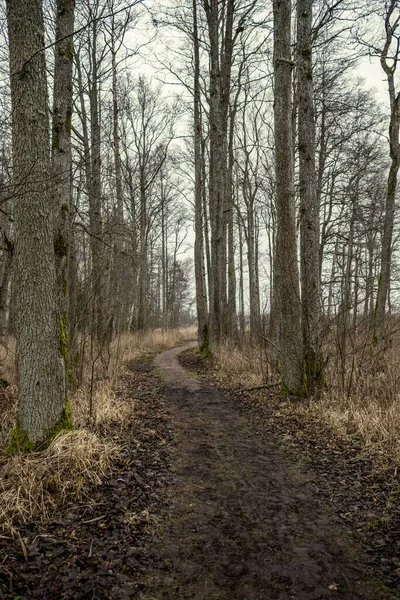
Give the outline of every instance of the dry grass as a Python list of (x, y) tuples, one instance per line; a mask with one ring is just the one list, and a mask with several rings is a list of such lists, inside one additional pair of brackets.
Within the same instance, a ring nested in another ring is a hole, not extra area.
[[(392, 456), (396, 461), (400, 462), (400, 334), (397, 341), (393, 336), (391, 346), (383, 355), (371, 352), (368, 345), (368, 340), (359, 339), (352, 345), (344, 362), (336, 360), (335, 349), (327, 350), (326, 355), (330, 357), (327, 369), (327, 389), (306, 401), (292, 402), (286, 405), (286, 410), (321, 420), (329, 425), (341, 436), (359, 438), (365, 448)], [(249, 346), (240, 349), (222, 345), (217, 352), (217, 367), (222, 378), (242, 387), (249, 387), (259, 385), (265, 382), (268, 369), (268, 361), (261, 351)]]
[(54, 439), (46, 450), (40, 453), (22, 454), (4, 458), (1, 465), (0, 494), (0, 529), (3, 533), (15, 535), (18, 531), (17, 526), (35, 519), (46, 519), (54, 505), (62, 502), (67, 498), (83, 496), (87, 484), (99, 485), (113, 459), (118, 453), (118, 447), (102, 440), (94, 433), (87, 430), (77, 430), (61, 434)]
[(126, 401), (123, 394), (117, 394), (115, 387), (115, 382), (111, 380), (105, 380), (96, 382), (92, 400), (92, 415), (90, 415), (90, 387), (87, 385), (83, 385), (71, 394), (71, 409), (74, 427), (81, 428), (89, 425), (97, 429), (106, 430), (109, 426), (122, 425), (127, 421), (133, 417), (134, 407), (131, 401)]
[(155, 330), (143, 333), (125, 334), (114, 340), (113, 345), (113, 355), (119, 358), (119, 361), (131, 360), (141, 354), (159, 352), (181, 345), (188, 341), (197, 340), (197, 327), (193, 326), (191, 327), (181, 328), (170, 330), (155, 329)]
[[(123, 363), (143, 353), (152, 353), (176, 346), (189, 339), (195, 339), (197, 334), (195, 327), (165, 332), (158, 330), (142, 335), (127, 335), (115, 340), (112, 345), (109, 375), (95, 382), (91, 399), (91, 365), (86, 363), (84, 382), (80, 387), (69, 394), (75, 430), (61, 434), (54, 439), (44, 452), (9, 456), (5, 454), (12, 426), (15, 420), (17, 399), (15, 362), (15, 341), (9, 340), (0, 357), (0, 376), (9, 382), (9, 387), (0, 389), (0, 533), (17, 536), (20, 525), (35, 520), (45, 520), (56, 505), (60, 505), (69, 498), (82, 496), (89, 485), (100, 485), (113, 460), (120, 453), (122, 444), (115, 443), (116, 425), (122, 427), (134, 417), (134, 404), (126, 398), (123, 381), (119, 377), (123, 371)], [(111, 427), (114, 441), (110, 442), (106, 437)], [(89, 410), (92, 403), (92, 416)]]
[(361, 343), (358, 349), (351, 353), (345, 362), (344, 369), (332, 361), (327, 370), (328, 388), (321, 396), (310, 400), (309, 410), (323, 418), (343, 435), (359, 437), (366, 447), (385, 452), (394, 456), (400, 462), (400, 353), (397, 344), (393, 345), (384, 353), (366, 352)]
[(223, 378), (243, 387), (249, 387), (258, 385), (262, 383), (264, 379), (266, 366), (263, 351), (256, 347), (251, 345), (241, 348), (235, 346), (230, 344), (224, 344), (219, 347), (216, 354), (218, 370)]

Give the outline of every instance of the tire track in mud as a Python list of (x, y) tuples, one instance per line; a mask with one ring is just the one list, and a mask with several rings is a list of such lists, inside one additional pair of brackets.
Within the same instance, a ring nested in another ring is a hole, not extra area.
[(332, 599), (365, 600), (381, 600), (393, 598), (389, 591), (367, 571), (361, 550), (355, 544), (341, 522), (316, 495), (314, 477), (286, 457), (274, 439), (263, 437), (253, 430), (248, 421), (235, 410), (233, 399), (200, 383), (179, 364), (178, 355), (190, 346), (166, 351), (156, 358), (155, 365), (165, 382), (164, 393), (168, 398), (172, 429), (176, 440), (174, 451), (174, 478), (167, 491), (167, 507), (164, 526), (160, 528), (153, 544), (152, 557), (144, 584), (145, 590), (141, 598), (180, 600), (191, 598), (197, 600), (328, 600)]

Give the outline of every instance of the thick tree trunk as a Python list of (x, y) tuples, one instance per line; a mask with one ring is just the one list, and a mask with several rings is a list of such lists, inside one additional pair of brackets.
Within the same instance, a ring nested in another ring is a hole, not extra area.
[(386, 305), (390, 283), (392, 255), (392, 243), (395, 208), (395, 201), (397, 182), (397, 177), (400, 164), (400, 149), (399, 140), (400, 118), (400, 94), (398, 94), (393, 102), (389, 133), (391, 162), (388, 179), (384, 223), (380, 262), (381, 268), (379, 277), (375, 313), (374, 343), (379, 345), (384, 342)]
[(245, 330), (245, 319), (244, 296), (244, 267), (243, 252), (244, 244), (241, 221), (239, 216), (238, 223), (239, 247), (239, 321), (240, 333), (241, 341), (244, 342)]
[(258, 244), (258, 237), (256, 233), (254, 197), (252, 192), (246, 202), (247, 214), (247, 231), (246, 235), (247, 249), (247, 256), (249, 279), (250, 337), (253, 342), (257, 342), (261, 333), (260, 310), (260, 303), (259, 286), (257, 266)]
[[(209, 138), (210, 150), (209, 199), (210, 208), (212, 285), (210, 289), (211, 297), (210, 310), (210, 331), (212, 344), (216, 345), (221, 341), (227, 321), (226, 257), (227, 253), (226, 244), (227, 240), (226, 229), (227, 222), (223, 212), (227, 209), (228, 167), (227, 154), (228, 138), (228, 115), (230, 95), (230, 82), (232, 65), (234, 1), (229, 0), (223, 5), (216, 0), (204, 3), (207, 20), (210, 49), (210, 82), (209, 105), (210, 134)], [(221, 21), (225, 25), (221, 36)]]
[(302, 382), (302, 345), (300, 315), (299, 275), (297, 257), (296, 229), (294, 197), (293, 140), (292, 129), (292, 71), (293, 65), (291, 57), (291, 0), (274, 0), (273, 6), (274, 14), (274, 113), (275, 135), (276, 191), (277, 226), (275, 265), (275, 279), (280, 318), (280, 344), (282, 377), (284, 390), (290, 393), (298, 393)]
[(297, 63), (298, 85), (298, 137), (299, 159), (300, 217), (300, 247), (301, 293), (303, 347), (303, 393), (310, 394), (316, 386), (325, 384), (324, 365), (321, 346), (321, 302), (319, 252), (319, 210), (315, 164), (315, 125), (312, 68), (312, 0), (297, 0)]
[(50, 148), (45, 56), (43, 51), (44, 43), (44, 28), (41, 1), (9, 0), (7, 4), (7, 15), (10, 46), (11, 95), (12, 105), (14, 200), (15, 250), (15, 324), (17, 343), (19, 402), (17, 422), (13, 432), (10, 447), (28, 449), (44, 441), (62, 427), (69, 424), (65, 401), (65, 377), (56, 289), (56, 273), (53, 241), (54, 209), (51, 202), (50, 181)]
[(222, 293), (221, 268), (223, 236), (223, 215), (225, 183), (225, 172), (224, 167), (226, 143), (224, 136), (221, 109), (221, 82), (219, 48), (219, 13), (217, 0), (211, 0), (208, 20), (210, 47), (210, 141), (209, 203), (210, 209), (211, 247), (211, 276), (213, 280), (211, 291), (212, 296), (210, 307), (210, 332), (212, 345), (216, 345), (220, 342), (222, 333)]
[(144, 331), (148, 328), (149, 306), (149, 300), (148, 296), (149, 284), (149, 272), (148, 249), (147, 216), (147, 202), (145, 182), (145, 176), (143, 168), (141, 168), (140, 179), (140, 209), (139, 232), (139, 241), (140, 255), (139, 259), (138, 296), (138, 304), (137, 327), (139, 331)]
[(76, 339), (75, 335), (70, 336), (70, 324), (67, 317), (68, 289), (68, 261), (70, 242), (70, 217), (72, 205), (72, 163), (71, 140), (72, 99), (73, 87), (72, 80), (74, 20), (75, 0), (57, 0), (55, 61), (54, 68), (53, 111), (52, 132), (52, 187), (55, 217), (54, 246), (55, 254), (60, 317), (65, 336), (64, 350), (65, 354), (64, 358), (68, 371), (69, 363), (68, 338)]

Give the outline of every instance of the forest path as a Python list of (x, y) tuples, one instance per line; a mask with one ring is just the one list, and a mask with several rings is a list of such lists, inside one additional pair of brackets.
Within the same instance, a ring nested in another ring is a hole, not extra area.
[(338, 598), (378, 600), (391, 597), (379, 583), (374, 581), (363, 566), (362, 550), (356, 547), (338, 519), (316, 496), (313, 478), (300, 466), (293, 463), (278, 447), (276, 440), (263, 438), (236, 409), (232, 398), (197, 381), (178, 363), (178, 355), (192, 345), (167, 351), (157, 357), (155, 363), (160, 375), (165, 378), (165, 388), (175, 442), (173, 453), (174, 478), (167, 490), (166, 524), (158, 532), (153, 544), (151, 565), (147, 571), (142, 598), (177, 600), (191, 598), (197, 600), (227, 599), (234, 600), (321, 600)]

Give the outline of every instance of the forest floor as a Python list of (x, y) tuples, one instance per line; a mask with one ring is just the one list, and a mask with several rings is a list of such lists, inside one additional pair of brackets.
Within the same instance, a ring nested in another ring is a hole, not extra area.
[(116, 392), (127, 402), (135, 402), (134, 421), (115, 428), (114, 436), (125, 439), (123, 452), (100, 487), (88, 489), (86, 497), (55, 510), (49, 521), (21, 527), (19, 539), (0, 538), (0, 598), (23, 600), (33, 598), (60, 600), (86, 599), (199, 600), (312, 600), (347, 599), (383, 600), (400, 598), (400, 530), (399, 487), (396, 468), (386, 463), (378, 468), (374, 457), (367, 456), (357, 444), (341, 440), (319, 423), (301, 422), (299, 417), (279, 410), (283, 401), (271, 392), (260, 394), (245, 393), (226, 384), (216, 384), (211, 362), (203, 360), (193, 348), (181, 355), (182, 367), (177, 358), (182, 349), (173, 349), (156, 357), (146, 356), (129, 362)]

